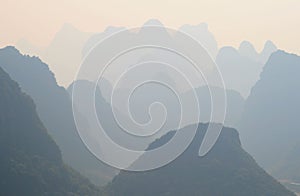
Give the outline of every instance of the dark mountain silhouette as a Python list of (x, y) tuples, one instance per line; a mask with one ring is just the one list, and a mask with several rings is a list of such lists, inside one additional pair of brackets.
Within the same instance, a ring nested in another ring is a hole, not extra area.
[(103, 184), (107, 182), (111, 179), (110, 174), (108, 178), (105, 170), (106, 166), (97, 160), (86, 148), (82, 142), (77, 132), (73, 117), (71, 101), (67, 91), (63, 88), (58, 86), (54, 76), (46, 64), (36, 57), (24, 56), (20, 54), (18, 50), (13, 47), (7, 47), (0, 50), (0, 66), (8, 73), (9, 73), (13, 80), (17, 81), (24, 92), (30, 95), (36, 104), (39, 117), (51, 135), (62, 151), (63, 160), (69, 165), (81, 173), (86, 176), (96, 184)]
[(300, 73), (300, 56), (289, 54), (283, 51), (278, 51), (272, 54), (265, 66), (263, 71), (260, 76), (260, 79), (253, 88), (250, 95), (246, 101), (245, 108), (239, 128), (242, 142), (245, 148), (258, 162), (262, 166), (273, 175), (280, 179), (285, 179), (294, 180), (300, 183), (299, 160), (300, 150), (299, 146), (300, 142), (300, 127), (299, 123), (300, 109), (300, 85), (299, 81)]
[[(110, 194), (116, 196), (120, 195), (124, 196), (155, 195), (221, 195), (226, 196), (241, 195), (266, 195), (270, 196), (295, 195), (290, 192), (258, 166), (252, 157), (242, 149), (237, 131), (230, 128), (223, 128), (222, 132), (216, 144), (210, 152), (205, 157), (198, 157), (199, 148), (205, 132), (207, 124), (199, 124), (196, 136), (191, 144), (186, 151), (171, 163), (161, 168), (145, 172), (131, 172), (123, 171), (117, 176), (114, 179), (107, 189)], [(155, 148), (167, 142), (175, 132), (171, 132), (150, 145), (149, 149)]]
[(59, 148), (48, 134), (46, 129), (38, 117), (35, 106), (32, 100), (29, 96), (22, 92), (18, 84), (10, 79), (9, 75), (0, 68), (0, 157), (0, 173), (1, 177), (0, 184), (0, 195), (101, 195), (100, 191), (86, 179), (82, 177), (72, 169), (64, 165)]

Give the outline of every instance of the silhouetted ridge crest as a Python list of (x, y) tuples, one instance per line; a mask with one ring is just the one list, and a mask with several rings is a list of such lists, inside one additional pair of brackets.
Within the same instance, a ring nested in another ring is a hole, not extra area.
[[(266, 195), (271, 196), (294, 195), (277, 182), (256, 164), (255, 160), (241, 148), (238, 132), (234, 129), (224, 127), (217, 142), (208, 154), (203, 157), (198, 157), (199, 148), (205, 133), (208, 124), (190, 125), (191, 126), (198, 126), (197, 132), (195, 137), (185, 152), (178, 157), (172, 162), (160, 168), (154, 170), (142, 172), (137, 172), (121, 171), (107, 188), (107, 191), (114, 196), (137, 196), (142, 195), (147, 196), (158, 195), (156, 196), (167, 195), (181, 196), (186, 195), (196, 195), (209, 196), (213, 195), (232, 196), (236, 195), (241, 196)], [(174, 131), (169, 133), (152, 143), (148, 148), (155, 148), (167, 142), (174, 133)], [(133, 164), (139, 164), (138, 160)], [(211, 124), (213, 127), (217, 124)], [(178, 131), (184, 131), (184, 128)]]

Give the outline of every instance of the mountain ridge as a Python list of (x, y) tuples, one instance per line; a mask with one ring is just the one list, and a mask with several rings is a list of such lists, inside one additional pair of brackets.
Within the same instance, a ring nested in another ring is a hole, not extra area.
[[(198, 130), (193, 141), (185, 152), (169, 164), (157, 169), (144, 172), (137, 172), (121, 171), (108, 186), (107, 190), (111, 195), (116, 196), (120, 195), (124, 196), (151, 195), (218, 195), (227, 196), (240, 195), (238, 196), (266, 195), (270, 196), (276, 195), (280, 196), (285, 195), (295, 195), (290, 192), (258, 166), (253, 158), (241, 148), (238, 132), (234, 129), (230, 128), (223, 128), (220, 137), (215, 145), (208, 154), (203, 157), (198, 157), (198, 150), (208, 124), (190, 125), (198, 126)], [(169, 134), (161, 139), (156, 141), (152, 144), (152, 148), (159, 146), (165, 143), (173, 136)]]

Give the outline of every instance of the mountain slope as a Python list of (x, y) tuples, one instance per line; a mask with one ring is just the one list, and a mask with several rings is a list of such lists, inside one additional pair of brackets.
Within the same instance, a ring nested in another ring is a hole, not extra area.
[(102, 185), (111, 180), (111, 175), (107, 176), (106, 171), (111, 168), (98, 161), (86, 148), (78, 135), (73, 116), (71, 101), (67, 91), (63, 88), (57, 85), (55, 78), (53, 74), (45, 63), (42, 62), (39, 58), (27, 56), (20, 54), (18, 50), (13, 47), (7, 47), (0, 50), (0, 65), (20, 86), (23, 91), (32, 97), (37, 107), (37, 112), (41, 120), (62, 152), (63, 161), (87, 177), (97, 185), (101, 184)]
[[(199, 147), (205, 132), (207, 124), (199, 124), (197, 133), (192, 143), (184, 153), (171, 163), (161, 168), (145, 172), (129, 172), (123, 171), (115, 178), (107, 189), (111, 195), (133, 196), (144, 195), (198, 195), (209, 196), (214, 195), (231, 196), (235, 195), (244, 196), (263, 195), (274, 196), (295, 195), (286, 189), (259, 167), (251, 156), (242, 149), (237, 131), (230, 128), (223, 128), (222, 132), (216, 144), (213, 148), (206, 156), (202, 157), (198, 156)], [(155, 148), (167, 142), (170, 138), (170, 133), (155, 142), (148, 148)]]
[(0, 173), (1, 177), (0, 184), (0, 195), (99, 195), (100, 191), (87, 180), (63, 164), (60, 151), (58, 147), (49, 135), (37, 115), (34, 104), (30, 97), (23, 93), (16, 82), (12, 81), (8, 75), (0, 67), (0, 157)]
[(61, 28), (55, 35), (53, 39), (47, 47), (43, 48), (36, 48), (25, 40), (20, 40), (15, 46), (20, 49), (22, 53), (32, 55), (36, 55), (40, 57), (44, 62), (46, 62), (55, 73), (57, 82), (61, 85), (66, 87), (73, 81), (76, 75), (77, 71), (82, 59), (82, 49), (85, 43), (93, 33), (83, 32), (79, 30), (70, 24), (66, 22)]
[(218, 54), (216, 58), (216, 62), (222, 74), (225, 84), (226, 88), (238, 91), (242, 96), (246, 98), (250, 93), (251, 89), (259, 79), (259, 76), (263, 68), (263, 66), (269, 58), (271, 54), (277, 50), (276, 46), (270, 41), (267, 41), (263, 49), (259, 54), (251, 43), (247, 41), (243, 41), (239, 46), (238, 50), (232, 47), (224, 47), (220, 49)]
[(272, 54), (265, 66), (259, 80), (253, 88), (250, 95), (245, 104), (245, 109), (239, 127), (242, 142), (246, 150), (253, 155), (260, 165), (280, 179), (300, 180), (300, 175), (298, 163), (300, 163), (299, 155), (300, 133), (299, 119), (300, 111), (300, 85), (299, 81), (300, 75), (300, 56), (289, 54), (283, 51), (278, 51)]
[[(221, 110), (222, 106), (222, 93), (226, 93), (227, 102), (226, 103), (226, 114), (224, 123), (222, 122), (216, 122), (218, 123), (222, 123), (226, 126), (232, 127), (236, 127), (240, 119), (240, 116), (242, 113), (244, 105), (244, 98), (237, 91), (224, 89), (217, 87), (212, 87), (208, 88), (207, 86), (203, 86), (196, 89), (195, 90), (196, 93), (199, 101), (200, 113), (200, 122), (210, 122), (211, 120), (212, 107), (220, 108)], [(216, 114), (216, 115), (220, 116), (216, 119), (222, 119), (221, 112)], [(186, 93), (192, 93), (192, 91), (190, 91)], [(210, 96), (215, 95), (213, 98)], [(212, 104), (216, 104), (213, 107)]]

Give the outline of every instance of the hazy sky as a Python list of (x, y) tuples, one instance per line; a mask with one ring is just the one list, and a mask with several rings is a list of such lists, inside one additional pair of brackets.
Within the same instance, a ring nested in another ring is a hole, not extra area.
[(264, 42), (269, 39), (273, 41), (279, 48), (300, 54), (300, 0), (192, 0), (103, 0), (0, 0), (0, 47), (10, 44), (13, 44), (22, 38), (26, 38), (32, 43), (39, 46), (46, 46), (51, 40), (64, 23), (71, 23), (80, 30), (92, 32), (102, 31), (107, 25), (118, 26), (139, 26), (149, 19), (154, 18), (158, 18), (165, 26), (176, 28), (184, 24), (190, 24), (194, 25), (204, 22), (208, 23), (210, 31), (214, 34), (220, 46), (225, 45), (231, 45), (236, 46), (243, 40), (248, 40), (253, 43), (258, 50), (260, 50)]

